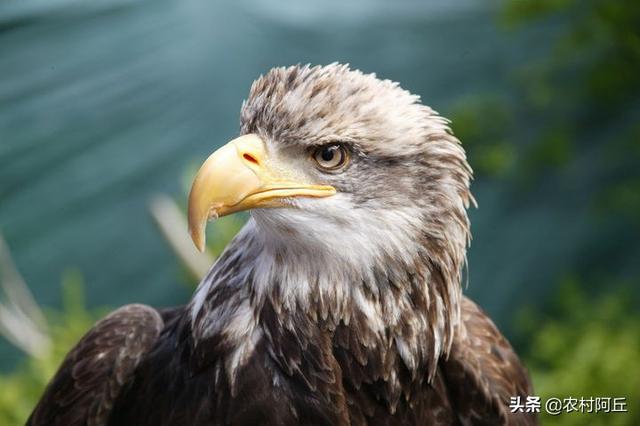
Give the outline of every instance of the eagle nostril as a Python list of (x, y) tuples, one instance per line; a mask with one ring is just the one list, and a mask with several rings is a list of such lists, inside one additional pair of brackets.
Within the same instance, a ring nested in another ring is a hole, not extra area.
[(245, 153), (244, 152), (243, 157), (244, 159), (249, 162), (259, 165), (259, 163), (257, 159), (253, 156), (251, 154)]

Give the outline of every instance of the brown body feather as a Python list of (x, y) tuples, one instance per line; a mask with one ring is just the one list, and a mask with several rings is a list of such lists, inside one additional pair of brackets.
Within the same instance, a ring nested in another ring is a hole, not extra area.
[(509, 345), (485, 314), (472, 302), (465, 297), (462, 308), (462, 325), (456, 334), (449, 357), (438, 359), (437, 372), (430, 383), (426, 376), (402, 380), (402, 396), (391, 411), (384, 379), (391, 373), (384, 364), (370, 361), (376, 357), (361, 348), (358, 338), (345, 336), (345, 330), (324, 330), (306, 321), (300, 322), (299, 333), (288, 333), (279, 328), (272, 312), (266, 307), (263, 319), (267, 328), (273, 328), (273, 334), (257, 347), (251, 358), (238, 373), (234, 392), (217, 361), (225, 354), (212, 352), (209, 365), (198, 371), (194, 361), (185, 313), (181, 307), (171, 314), (162, 333), (157, 333), (161, 318), (147, 307), (127, 306), (113, 313), (89, 332), (69, 354), (29, 420), (28, 425), (215, 425), (300, 424), (345, 425), (536, 425), (535, 414), (509, 413), (509, 397), (530, 395), (532, 391), (526, 372)]
[(127, 305), (115, 311), (95, 325), (68, 354), (30, 417), (28, 424), (71, 426), (89, 425), (94, 426), (106, 424), (115, 401), (124, 385), (131, 380), (137, 366), (151, 348), (156, 344), (158, 336), (164, 325), (161, 316), (155, 309), (142, 305)]

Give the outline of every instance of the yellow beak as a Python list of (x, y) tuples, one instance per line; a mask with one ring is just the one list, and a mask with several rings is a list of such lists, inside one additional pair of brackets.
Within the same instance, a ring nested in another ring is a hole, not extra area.
[(303, 183), (301, 178), (296, 176), (294, 172), (286, 167), (278, 167), (268, 157), (264, 141), (254, 134), (247, 134), (231, 141), (213, 153), (202, 165), (193, 182), (189, 196), (188, 211), (189, 232), (194, 243), (200, 251), (204, 251), (206, 222), (209, 220), (236, 212), (254, 208), (281, 207), (287, 206), (283, 199), (295, 197), (326, 197), (335, 194), (336, 190), (332, 186)]

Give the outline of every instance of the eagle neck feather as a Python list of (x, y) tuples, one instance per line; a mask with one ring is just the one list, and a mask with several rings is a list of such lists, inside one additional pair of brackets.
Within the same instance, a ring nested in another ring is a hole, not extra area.
[[(284, 358), (276, 361), (287, 371), (296, 362), (286, 359), (287, 353), (273, 336), (282, 330), (289, 332), (298, 344), (307, 345), (306, 340), (322, 335), (332, 340), (336, 357), (352, 356), (366, 367), (370, 381), (383, 381), (388, 390), (392, 410), (404, 390), (405, 396), (412, 385), (401, 381), (431, 380), (435, 374), (439, 358), (448, 353), (460, 311), (460, 266), (456, 257), (446, 255), (448, 250), (437, 250), (441, 257), (433, 256), (429, 249), (435, 249), (440, 242), (426, 234), (412, 256), (385, 256), (366, 270), (338, 262), (340, 257), (318, 252), (312, 258), (299, 251), (294, 252), (281, 245), (269, 246), (254, 221), (250, 220), (219, 258), (201, 283), (190, 305), (192, 338), (197, 356), (204, 362), (215, 362), (223, 368), (232, 386), (240, 367), (246, 363), (259, 342), (264, 339), (273, 353)], [(223, 354), (222, 359), (206, 361), (211, 354)]]

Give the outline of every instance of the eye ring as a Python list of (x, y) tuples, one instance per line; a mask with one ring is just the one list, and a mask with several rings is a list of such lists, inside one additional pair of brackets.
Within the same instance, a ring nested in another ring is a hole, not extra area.
[(335, 171), (345, 167), (349, 160), (349, 156), (347, 150), (342, 144), (336, 143), (332, 143), (323, 145), (315, 149), (312, 156), (317, 165), (321, 170), (328, 171)]

